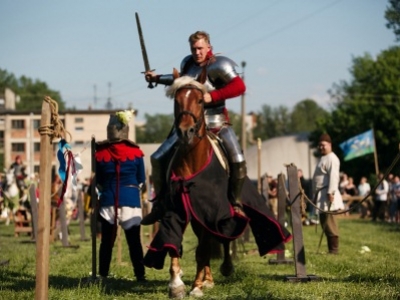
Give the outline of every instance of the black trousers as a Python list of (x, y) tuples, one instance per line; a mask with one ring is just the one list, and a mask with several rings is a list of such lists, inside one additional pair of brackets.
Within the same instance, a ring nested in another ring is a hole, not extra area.
[[(108, 277), (112, 256), (112, 251), (116, 235), (113, 239), (113, 229), (114, 225), (105, 220), (104, 218), (100, 217), (101, 225), (101, 230), (102, 234), (100, 247), (99, 258), (99, 274), (104, 277)], [(135, 277), (139, 279), (145, 277), (145, 269), (143, 263), (143, 252), (140, 235), (140, 226), (132, 226), (130, 229), (124, 230), (127, 243), (128, 243), (130, 258), (133, 266), (133, 270)]]
[(373, 209), (372, 218), (375, 222), (377, 218), (378, 218), (383, 221), (385, 218), (385, 214), (387, 201), (374, 200), (374, 205)]

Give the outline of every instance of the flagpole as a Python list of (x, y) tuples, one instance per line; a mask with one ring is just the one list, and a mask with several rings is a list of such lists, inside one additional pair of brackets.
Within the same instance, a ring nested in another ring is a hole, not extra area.
[(380, 174), (379, 173), (379, 170), (377, 154), (376, 141), (375, 136), (374, 129), (372, 126), (372, 131), (374, 143), (374, 155), (375, 167), (376, 175)]

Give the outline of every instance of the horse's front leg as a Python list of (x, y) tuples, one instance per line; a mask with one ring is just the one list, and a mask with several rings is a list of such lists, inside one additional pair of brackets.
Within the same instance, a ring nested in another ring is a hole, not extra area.
[(199, 244), (196, 250), (196, 259), (197, 267), (196, 265), (197, 270), (195, 280), (192, 286), (192, 290), (190, 293), (191, 296), (199, 297), (203, 296), (203, 288), (210, 288), (214, 287), (214, 283), (213, 278), (211, 273), (210, 262), (211, 254), (209, 245), (210, 245), (208, 237), (203, 237), (199, 240)]
[(233, 274), (234, 270), (234, 268), (231, 255), (230, 252), (230, 243), (231, 242), (227, 241), (223, 243), (224, 253), (224, 258), (223, 262), (220, 267), (220, 271), (223, 276), (229, 276)]
[(185, 289), (185, 285), (181, 278), (182, 274), (182, 271), (179, 262), (179, 258), (177, 257), (171, 257), (170, 273), (169, 290), (169, 297), (175, 299), (181, 299), (185, 297), (186, 293)]

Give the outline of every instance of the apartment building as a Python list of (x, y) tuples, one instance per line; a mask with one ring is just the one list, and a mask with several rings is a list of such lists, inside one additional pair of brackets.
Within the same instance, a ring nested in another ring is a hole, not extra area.
[[(26, 173), (31, 174), (40, 171), (40, 141), (41, 137), (38, 130), (41, 125), (41, 111), (29, 112), (20, 112), (13, 110), (0, 110), (0, 143), (3, 143), (3, 153), (4, 167), (8, 168), (15, 159), (18, 154), (22, 159), (26, 167)], [(63, 123), (65, 130), (70, 134), (66, 134), (65, 138), (71, 147), (72, 153), (80, 156), (83, 167), (80, 177), (82, 179), (90, 177), (91, 171), (91, 144), (92, 136), (97, 141), (101, 141), (107, 139), (107, 132), (106, 128), (109, 120), (110, 114), (114, 114), (117, 110), (67, 110), (59, 113), (59, 117)], [(54, 167), (58, 170), (58, 162), (56, 154), (59, 148), (57, 139), (53, 143), (53, 154), (50, 158)], [(135, 130), (135, 113), (129, 124), (129, 137), (132, 141), (136, 141)]]

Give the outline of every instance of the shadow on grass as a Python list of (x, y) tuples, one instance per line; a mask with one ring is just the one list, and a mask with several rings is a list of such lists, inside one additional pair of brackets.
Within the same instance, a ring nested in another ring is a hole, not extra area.
[(386, 283), (394, 286), (398, 285), (398, 277), (394, 274), (387, 273), (384, 277), (376, 275), (364, 274), (353, 274), (342, 279), (339, 281), (343, 282), (360, 283), (360, 282), (367, 283), (373, 283), (373, 284), (378, 282), (381, 283)]
[(104, 287), (104, 293), (110, 295), (119, 296), (134, 292), (138, 294), (145, 294), (149, 293), (154, 294), (154, 292), (158, 290), (158, 291), (167, 293), (168, 283), (167, 281), (155, 280), (144, 282), (137, 282), (136, 280), (132, 280), (115, 278), (108, 278), (100, 284)]
[[(49, 275), (49, 287), (59, 290), (71, 290), (79, 287), (84, 288), (89, 288), (94, 285), (101, 285), (102, 289), (105, 294), (111, 294), (116, 296), (123, 295), (134, 292), (139, 294), (154, 293), (155, 290), (160, 290), (160, 292), (167, 292), (167, 281), (154, 280), (142, 283), (135, 280), (131, 280), (120, 278), (107, 278), (106, 280), (100, 281), (89, 282), (87, 278), (79, 278), (56, 275)], [(2, 284), (2, 289), (17, 292), (31, 291), (35, 290), (36, 284), (35, 285), (36, 278), (32, 275), (27, 275), (20, 272), (16, 272), (6, 268), (0, 268), (0, 281)]]

